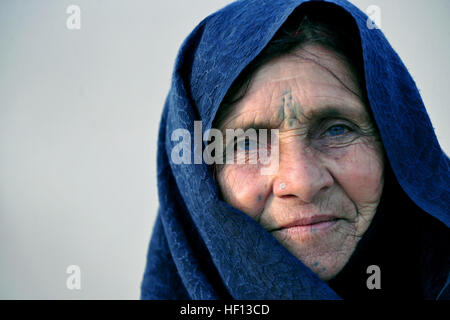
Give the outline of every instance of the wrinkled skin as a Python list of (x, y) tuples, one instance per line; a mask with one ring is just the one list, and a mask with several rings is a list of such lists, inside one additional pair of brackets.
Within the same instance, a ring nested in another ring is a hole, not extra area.
[[(223, 199), (256, 220), (291, 252), (324, 281), (331, 279), (344, 267), (375, 214), (383, 188), (383, 150), (364, 100), (362, 92), (351, 66), (331, 50), (316, 45), (306, 45), (293, 53), (272, 59), (257, 70), (244, 96), (233, 106), (233, 110), (219, 126), (224, 133), (226, 128), (261, 127), (279, 129), (279, 167), (273, 174), (263, 175), (260, 170), (261, 164), (225, 164), (217, 171), (217, 179)], [(245, 143), (236, 149), (236, 157), (246, 157), (251, 151)], [(322, 216), (322, 223), (304, 225), (305, 218)]]

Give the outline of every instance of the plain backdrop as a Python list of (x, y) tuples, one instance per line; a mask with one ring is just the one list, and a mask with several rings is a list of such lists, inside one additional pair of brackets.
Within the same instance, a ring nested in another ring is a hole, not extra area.
[[(148, 244), (158, 205), (156, 182), (156, 149), (158, 125), (178, 48), (186, 36), (204, 17), (231, 2), (224, 0), (176, 0), (158, 1), (136, 0), (0, 0), (0, 299), (138, 299)], [(364, 12), (369, 5), (377, 5), (381, 10), (381, 28), (410, 71), (419, 88), (442, 147), (448, 153), (450, 149), (449, 107), (450, 95), (449, 77), (450, 71), (450, 2), (446, 0), (421, 1), (401, 0), (353, 0)], [(81, 290), (69, 290), (66, 285), (68, 265), (79, 265), (81, 272)], [(68, 30), (66, 8), (72, 3), (81, 8), (81, 29)]]

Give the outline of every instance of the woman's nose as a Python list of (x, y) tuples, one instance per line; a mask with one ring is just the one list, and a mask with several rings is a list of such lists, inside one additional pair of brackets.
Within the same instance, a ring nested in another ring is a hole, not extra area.
[(320, 192), (332, 186), (334, 179), (326, 166), (321, 162), (317, 153), (309, 147), (305, 147), (304, 143), (297, 141), (284, 144), (280, 144), (279, 159), (279, 165), (278, 170), (273, 181), (273, 191), (275, 196), (280, 197), (296, 197), (303, 202), (308, 203), (312, 202), (315, 196)]

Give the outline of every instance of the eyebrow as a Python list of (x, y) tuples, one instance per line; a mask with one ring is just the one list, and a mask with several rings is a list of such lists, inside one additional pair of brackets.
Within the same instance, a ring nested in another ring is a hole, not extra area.
[[(356, 122), (362, 122), (367, 120), (368, 116), (367, 112), (363, 109), (360, 111), (353, 108), (332, 105), (328, 105), (322, 108), (312, 110), (305, 114), (302, 114), (302, 118), (303, 118), (308, 122), (312, 122), (317, 121), (323, 119), (332, 118), (345, 119), (352, 120)], [(275, 123), (272, 118), (270, 119), (265, 119), (261, 121), (252, 121), (244, 124), (240, 126), (227, 126), (223, 128), (223, 130), (230, 129), (243, 129), (244, 132), (248, 129), (277, 129), (283, 120), (284, 119), (278, 120), (278, 116)], [(238, 117), (232, 122), (239, 122)]]
[(361, 107), (361, 110), (356, 110), (353, 108), (346, 106), (338, 106), (328, 105), (323, 108), (312, 110), (306, 115), (304, 117), (309, 120), (321, 119), (328, 118), (341, 118), (352, 119), (356, 121), (362, 121), (367, 119), (367, 113), (365, 109)]

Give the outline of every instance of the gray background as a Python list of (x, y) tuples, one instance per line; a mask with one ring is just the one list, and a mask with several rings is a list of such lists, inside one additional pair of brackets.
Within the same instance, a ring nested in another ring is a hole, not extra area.
[[(146, 252), (158, 204), (156, 184), (156, 144), (158, 125), (163, 103), (168, 90), (175, 56), (182, 41), (201, 19), (232, 1), (220, 0), (161, 1), (127, 0), (40, 0), (0, 0), (0, 299), (137, 299), (146, 257)], [(353, 0), (364, 11), (370, 5), (378, 5), (381, 10), (381, 28), (404, 61), (417, 83), (443, 149), (448, 153), (450, 149), (449, 109), (450, 39), (450, 2), (446, 0), (421, 1), (401, 0)], [(66, 9), (71, 3), (81, 7), (81, 30), (66, 29)], [(66, 267), (73, 264), (81, 267), (81, 290), (66, 289)]]

